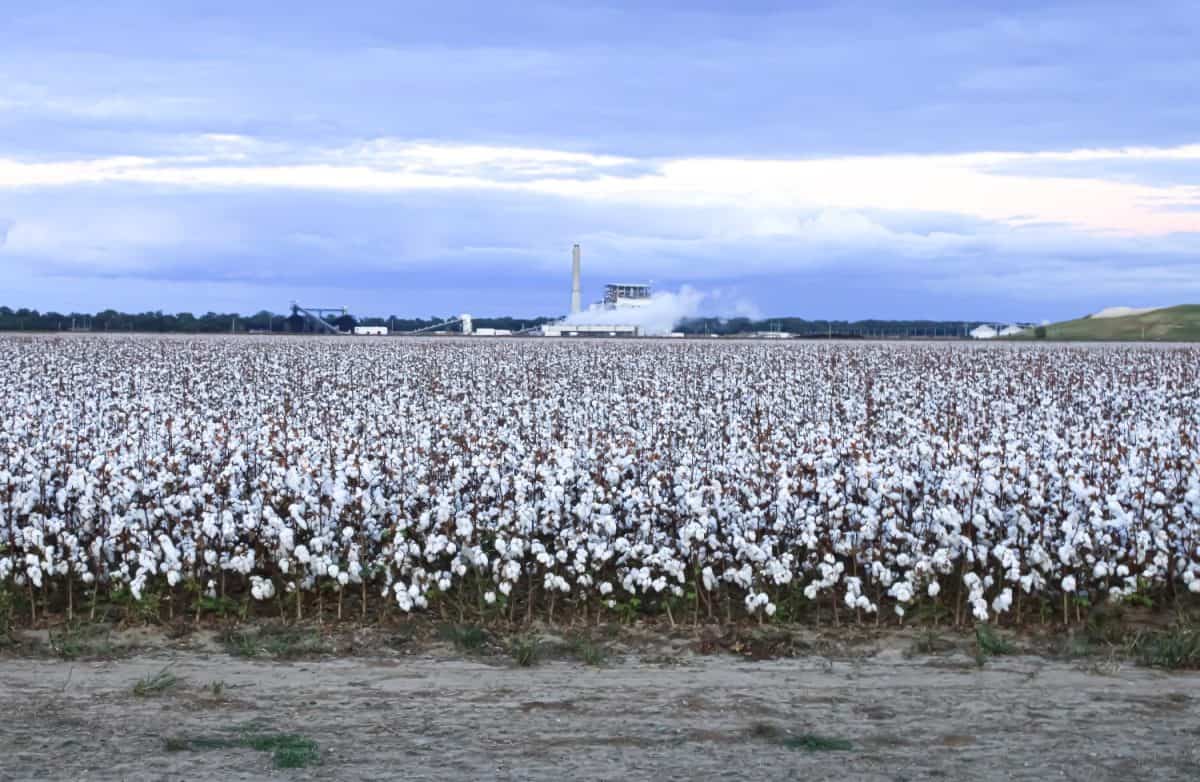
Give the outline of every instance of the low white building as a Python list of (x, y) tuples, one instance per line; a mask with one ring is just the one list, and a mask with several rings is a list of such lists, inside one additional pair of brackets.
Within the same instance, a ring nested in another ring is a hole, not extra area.
[(969, 336), (973, 339), (981, 340), (982, 339), (995, 339), (998, 335), (996, 329), (988, 325), (982, 325), (969, 332)]
[(634, 325), (577, 324), (556, 323), (541, 326), (541, 332), (543, 336), (552, 337), (633, 337), (639, 336), (639, 327)]
[(388, 327), (378, 326), (356, 326), (353, 333), (357, 336), (386, 336), (390, 333)]
[(473, 333), (478, 336), (512, 336), (512, 331), (508, 329), (486, 328), (476, 328)]

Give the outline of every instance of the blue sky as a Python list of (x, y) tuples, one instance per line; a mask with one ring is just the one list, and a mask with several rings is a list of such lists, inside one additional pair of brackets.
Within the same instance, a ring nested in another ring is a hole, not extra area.
[(289, 3), (35, 2), (16, 1), (0, 27), (0, 303), (49, 309), (281, 310), (293, 299), (381, 314), (558, 314), (567, 307), (570, 245), (583, 244), (586, 298), (617, 277), (701, 291), (705, 313), (825, 316), (1057, 320), (1112, 305), (1146, 306), (1200, 300), (1200, 11), (1196, 3), (898, 3), (670, 2), (502, 3), (293, 2)]

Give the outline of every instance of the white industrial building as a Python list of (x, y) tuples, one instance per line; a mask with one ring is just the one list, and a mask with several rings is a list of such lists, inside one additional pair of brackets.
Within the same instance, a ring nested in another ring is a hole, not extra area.
[(582, 324), (555, 323), (541, 326), (542, 335), (548, 337), (636, 337), (640, 335), (639, 327), (634, 325)]
[(386, 336), (390, 333), (388, 327), (378, 326), (356, 326), (354, 329), (354, 335), (359, 336)]
[(648, 284), (626, 283), (611, 283), (606, 285), (603, 306), (607, 309), (619, 309), (627, 307), (640, 307), (649, 305), (651, 301), (651, 289)]

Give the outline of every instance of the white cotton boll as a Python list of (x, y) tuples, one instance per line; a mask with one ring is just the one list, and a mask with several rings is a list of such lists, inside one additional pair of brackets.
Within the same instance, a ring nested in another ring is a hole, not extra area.
[(1073, 593), (1076, 588), (1076, 581), (1074, 576), (1068, 575), (1061, 580), (1061, 587), (1064, 592)]
[(501, 582), (498, 587), (499, 590), (503, 595), (508, 596), (511, 592), (512, 588), (512, 584), (508, 582)]
[(606, 596), (612, 593), (613, 589), (612, 584), (606, 581), (607, 582), (602, 582), (599, 586), (599, 591), (602, 596)]
[(937, 597), (940, 592), (940, 585), (938, 581), (933, 581), (928, 584), (927, 590), (927, 594), (932, 598)]
[(491, 605), (495, 603), (497, 598), (495, 592), (491, 591), (487, 591), (484, 595), (484, 600), (486, 604)]
[(1105, 563), (1101, 562), (1097, 562), (1093, 569), (1093, 577), (1097, 579), (1104, 579), (1108, 574), (1108, 569)]
[(297, 560), (302, 564), (308, 564), (311, 560), (311, 555), (309, 549), (303, 544), (302, 544), (295, 547), (294, 552), (293, 552)]
[(764, 608), (765, 614), (769, 617), (775, 615), (777, 609), (776, 605), (772, 602), (767, 602)]

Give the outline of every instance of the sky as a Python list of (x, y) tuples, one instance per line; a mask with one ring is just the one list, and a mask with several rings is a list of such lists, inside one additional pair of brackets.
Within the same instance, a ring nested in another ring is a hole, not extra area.
[(817, 2), (628, 0), (500, 3), (362, 1), (215, 2), (11, 0), (0, 27), (0, 304), (58, 310), (283, 311), (293, 299), (313, 306), (347, 306), (358, 315), (558, 315), (569, 307), (571, 244), (582, 244), (584, 299), (599, 299), (604, 282), (650, 282), (661, 291), (690, 291), (700, 314), (825, 318), (1064, 319), (1107, 307), (1200, 302), (1200, 5), (1193, 2)]

